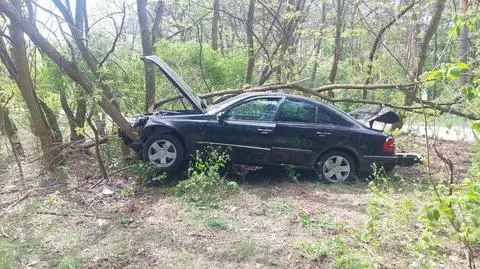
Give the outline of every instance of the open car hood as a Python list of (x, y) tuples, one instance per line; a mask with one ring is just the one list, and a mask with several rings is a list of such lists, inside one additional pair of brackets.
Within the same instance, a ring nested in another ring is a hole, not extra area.
[(152, 55), (150, 56), (144, 56), (140, 58), (144, 61), (148, 61), (152, 62), (159, 67), (162, 72), (175, 87), (179, 90), (183, 97), (189, 101), (193, 107), (194, 110), (199, 113), (204, 113), (204, 109), (200, 100), (197, 95), (194, 94), (192, 90), (179, 75), (172, 70), (162, 59), (157, 56)]

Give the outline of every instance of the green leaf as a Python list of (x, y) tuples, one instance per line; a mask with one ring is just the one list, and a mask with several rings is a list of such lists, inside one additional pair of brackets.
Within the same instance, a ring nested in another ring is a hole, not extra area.
[(450, 68), (449, 67), (448, 73), (448, 77), (453, 80), (456, 79), (458, 79), (461, 75), (461, 69), (459, 67), (455, 66), (454, 66)]
[(464, 63), (459, 63), (455, 65), (457, 66), (456, 67), (460, 68), (462, 70), (468, 70), (469, 68), (468, 64)]
[(472, 124), (472, 128), (477, 131), (480, 132), (480, 121), (476, 121)]
[(437, 222), (440, 217), (440, 213), (439, 210), (433, 207), (429, 207), (428, 209), (427, 207), (427, 218), (432, 222)]

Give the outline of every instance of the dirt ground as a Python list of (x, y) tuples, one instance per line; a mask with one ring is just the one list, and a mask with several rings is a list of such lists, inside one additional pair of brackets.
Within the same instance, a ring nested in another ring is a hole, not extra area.
[[(223, 198), (218, 208), (198, 210), (188, 205), (180, 198), (172, 195), (167, 186), (142, 187), (130, 168), (111, 174), (109, 182), (101, 182), (96, 176), (94, 156), (81, 153), (69, 156), (66, 184), (35, 174), (38, 164), (26, 162), (24, 167), (28, 180), (27, 186), (22, 186), (13, 168), (3, 170), (0, 182), (0, 193), (2, 209), (0, 223), (0, 268), (274, 268), (331, 268), (333, 263), (328, 258), (312, 260), (306, 259), (298, 245), (303, 242), (326, 241), (332, 236), (341, 235), (347, 237), (367, 220), (366, 209), (368, 201), (368, 184), (363, 181), (334, 185), (314, 181), (308, 174), (301, 176), (298, 183), (285, 178), (282, 171), (260, 171), (249, 173), (245, 179), (240, 181), (240, 191)], [(458, 142), (440, 142), (437, 147), (454, 162), (455, 175), (459, 180), (465, 176), (470, 161), (471, 144)], [(426, 168), (421, 166), (397, 168), (395, 173), (407, 182), (418, 183), (425, 180)], [(422, 137), (402, 137), (397, 140), (398, 148), (425, 154)], [(319, 229), (306, 229), (301, 226), (300, 214), (306, 213), (321, 224)], [(431, 156), (431, 173), (446, 174), (444, 165), (438, 157)], [(405, 261), (393, 260), (384, 267), (399, 268), (405, 266)], [(462, 260), (461, 254), (452, 254), (451, 260)]]

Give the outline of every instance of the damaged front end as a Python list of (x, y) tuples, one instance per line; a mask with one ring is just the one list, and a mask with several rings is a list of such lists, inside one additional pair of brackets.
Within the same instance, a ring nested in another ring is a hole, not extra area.
[[(142, 131), (148, 120), (153, 114), (141, 114), (134, 116), (131, 121), (131, 124), (134, 129), (142, 136)], [(125, 144), (134, 150), (134, 151), (138, 152), (142, 151), (143, 143), (142, 139), (135, 141), (128, 137), (124, 131), (120, 130), (118, 130), (118, 134)]]

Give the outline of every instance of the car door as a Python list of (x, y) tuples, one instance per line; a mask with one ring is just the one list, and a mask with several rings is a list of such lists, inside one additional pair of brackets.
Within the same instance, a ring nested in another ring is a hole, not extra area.
[(265, 164), (270, 163), (271, 149), (273, 139), (273, 135), (276, 127), (275, 117), (282, 98), (276, 97), (262, 97), (245, 100), (228, 108), (221, 114), (218, 120), (211, 120), (207, 123), (205, 141), (200, 143), (206, 144), (224, 146), (229, 147), (231, 160), (236, 163), (253, 164)]
[(287, 98), (282, 104), (280, 108), (272, 146), (272, 162), (278, 164), (287, 164), (299, 166), (310, 166), (317, 153), (331, 145), (334, 141), (336, 130), (333, 119), (326, 110), (315, 103), (300, 99)]

